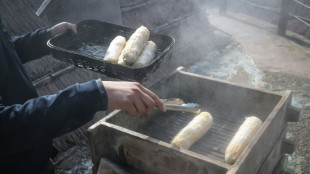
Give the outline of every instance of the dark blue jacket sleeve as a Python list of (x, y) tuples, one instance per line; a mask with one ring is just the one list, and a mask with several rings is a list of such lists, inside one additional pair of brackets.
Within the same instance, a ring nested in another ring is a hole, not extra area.
[(22, 104), (18, 104), (10, 106), (4, 106), (1, 102), (0, 105), (0, 154), (2, 155), (6, 155), (34, 147), (37, 142), (50, 140), (69, 131), (71, 131), (81, 126), (91, 120), (96, 111), (107, 109), (107, 95), (103, 86), (101, 80), (94, 81), (74, 85), (67, 88), (54, 95), (44, 96), (29, 100)]
[(27, 62), (41, 57), (50, 53), (50, 49), (47, 45), (47, 41), (51, 38), (50, 30), (44, 29), (38, 29), (34, 31), (20, 36), (18, 36), (12, 37), (12, 40), (15, 46), (15, 48), (20, 58), (22, 63), (26, 63)]

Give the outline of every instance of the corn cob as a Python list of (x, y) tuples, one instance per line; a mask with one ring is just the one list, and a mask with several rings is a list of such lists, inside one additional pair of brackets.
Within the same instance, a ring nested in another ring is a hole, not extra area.
[(105, 61), (108, 61), (113, 63), (117, 63), (122, 50), (124, 47), (126, 43), (126, 38), (122, 36), (118, 36), (114, 38), (111, 42), (107, 50), (106, 54), (104, 58)]
[(205, 134), (211, 127), (213, 123), (213, 119), (211, 115), (207, 112), (201, 112), (201, 113), (193, 118), (177, 135), (172, 139), (171, 144), (175, 146), (180, 147), (187, 149)]
[(135, 63), (134, 61), (133, 67), (140, 68), (138, 67), (143, 67), (145, 66), (153, 60), (155, 54), (156, 48), (156, 44), (152, 41), (147, 41), (147, 43), (143, 50), (141, 54), (136, 61)]
[(122, 51), (121, 56), (122, 56), (124, 61), (129, 65), (132, 65), (137, 59), (141, 53), (147, 42), (149, 38), (150, 34), (149, 30), (146, 27), (142, 26), (141, 26), (134, 32), (128, 40), (123, 50)]
[(245, 121), (243, 123), (239, 128), (238, 130), (229, 144), (226, 149), (225, 156), (225, 162), (229, 164), (234, 164), (235, 162), (246, 147), (250, 142), (257, 132), (262, 124), (262, 121), (258, 118), (254, 116), (250, 116), (252, 117), (246, 117)]
[(116, 63), (123, 65), (127, 66), (128, 65), (124, 62), (123, 55), (121, 54), (118, 59), (118, 62)]

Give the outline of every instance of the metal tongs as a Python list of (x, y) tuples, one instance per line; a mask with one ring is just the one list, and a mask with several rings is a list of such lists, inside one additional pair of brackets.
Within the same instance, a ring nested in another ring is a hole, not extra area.
[(161, 99), (161, 100), (164, 104), (167, 110), (174, 111), (185, 112), (189, 112), (195, 114), (199, 114), (202, 110), (202, 106), (196, 103), (184, 103), (183, 100), (182, 100), (178, 98), (172, 98), (170, 99)]

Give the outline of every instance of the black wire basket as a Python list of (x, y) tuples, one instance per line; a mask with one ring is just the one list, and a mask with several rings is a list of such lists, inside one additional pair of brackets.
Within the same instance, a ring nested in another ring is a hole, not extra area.
[(136, 68), (130, 66), (126, 66), (105, 61), (103, 59), (107, 49), (110, 43), (116, 36), (120, 35), (124, 37), (128, 40), (129, 38), (136, 29), (126, 27), (104, 22), (93, 20), (86, 20), (77, 24), (78, 35), (68, 32), (58, 35), (50, 39), (47, 44), (52, 50), (52, 54), (55, 58), (66, 62), (73, 65), (106, 75), (109, 77), (125, 80), (142, 82), (146, 81), (149, 75), (158, 69), (161, 63), (171, 57), (172, 49), (175, 42), (174, 38), (164, 35), (154, 33), (150, 32), (150, 40), (156, 43), (157, 47), (153, 61), (144, 67)]

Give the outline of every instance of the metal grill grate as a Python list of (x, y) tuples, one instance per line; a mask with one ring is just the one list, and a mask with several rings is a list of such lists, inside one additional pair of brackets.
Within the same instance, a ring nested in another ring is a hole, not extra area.
[[(192, 120), (195, 115), (192, 115), (187, 113), (168, 111), (166, 113), (162, 113), (157, 110), (150, 115), (144, 116), (145, 122), (136, 128), (135, 126), (130, 126), (124, 122), (123, 123), (119, 122), (120, 117), (124, 118), (129, 116), (124, 115), (119, 117), (118, 119), (112, 118), (106, 121), (132, 130), (140, 133), (162, 141), (169, 143), (172, 139), (186, 124)], [(189, 151), (190, 150), (197, 153), (223, 162), (224, 160), (225, 149), (238, 128), (244, 120), (230, 120), (228, 116), (220, 113), (212, 113), (214, 122), (211, 128), (203, 137), (190, 147)]]

